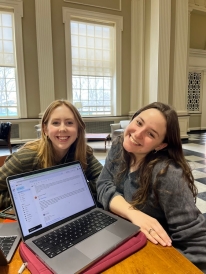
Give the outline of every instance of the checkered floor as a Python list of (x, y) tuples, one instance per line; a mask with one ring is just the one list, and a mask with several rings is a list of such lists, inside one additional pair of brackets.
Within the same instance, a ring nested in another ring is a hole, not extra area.
[(206, 132), (202, 132), (200, 133), (193, 133), (189, 134), (189, 140), (185, 142), (183, 140), (183, 148), (185, 157), (188, 161), (193, 171), (193, 175), (195, 179), (195, 183), (198, 189), (197, 203), (196, 201), (197, 206), (204, 215), (206, 218)]

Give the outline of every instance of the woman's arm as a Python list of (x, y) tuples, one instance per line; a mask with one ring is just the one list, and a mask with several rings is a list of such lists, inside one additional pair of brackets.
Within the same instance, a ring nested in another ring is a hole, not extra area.
[(113, 143), (110, 149), (106, 158), (104, 166), (99, 177), (97, 181), (97, 196), (98, 200), (105, 210), (109, 210), (109, 204), (112, 198), (117, 195), (123, 195), (123, 190), (122, 192), (118, 191), (116, 186), (114, 183), (114, 176), (116, 175), (117, 171), (112, 163), (115, 158), (117, 154), (117, 151), (120, 149), (119, 144), (115, 144)]
[(36, 152), (27, 149), (23, 150), (23, 148), (21, 151), (15, 152), (9, 156), (7, 158), (4, 164), (0, 169), (0, 208), (4, 208), (10, 205), (10, 199), (7, 187), (6, 180), (7, 177), (13, 175), (18, 174), (32, 170), (36, 167), (37, 160), (36, 153)]
[(8, 190), (7, 189), (6, 178), (9, 176), (20, 173), (24, 172), (23, 171), (22, 165), (18, 157), (17, 151), (7, 158), (4, 164), (0, 169), (0, 191)]
[[(157, 220), (142, 212), (134, 209), (131, 206), (124, 198), (124, 190), (120, 183), (117, 187), (114, 183), (114, 177), (118, 171), (112, 164), (113, 160), (116, 156), (116, 155), (120, 148), (117, 144), (111, 146), (111, 148), (106, 159), (106, 161), (102, 171), (98, 179), (97, 184), (97, 188), (98, 198), (99, 202), (103, 205), (104, 209), (109, 210), (139, 226), (141, 230), (147, 237), (150, 241), (156, 244), (159, 243), (164, 246), (166, 245), (171, 246), (171, 241), (167, 234)], [(152, 227), (155, 230), (155, 238), (151, 236), (152, 235), (154, 236), (153, 230), (150, 236), (149, 231)]]
[(182, 175), (182, 170), (175, 167), (171, 165), (168, 169), (167, 173), (159, 178), (157, 186), (158, 193), (159, 203), (165, 215), (168, 224), (169, 230), (173, 244), (177, 248), (191, 261), (194, 263), (204, 263), (206, 267), (206, 220), (194, 203), (194, 198), (189, 188), (187, 183), (184, 179)]
[(102, 170), (102, 165), (96, 158), (93, 154), (89, 154), (91, 155), (87, 156), (87, 168), (85, 172), (86, 177), (89, 182), (89, 184), (94, 195), (95, 193), (95, 196), (97, 192), (96, 187), (96, 182)]
[[(162, 227), (157, 220), (142, 212), (133, 208), (122, 196), (116, 196), (111, 200), (110, 205), (110, 210), (114, 213), (124, 218), (129, 220), (134, 224), (140, 227), (142, 232), (144, 233), (149, 240), (155, 244), (159, 243), (163, 246), (171, 246), (171, 240), (165, 231)], [(149, 233), (149, 231), (151, 228), (153, 232)]]

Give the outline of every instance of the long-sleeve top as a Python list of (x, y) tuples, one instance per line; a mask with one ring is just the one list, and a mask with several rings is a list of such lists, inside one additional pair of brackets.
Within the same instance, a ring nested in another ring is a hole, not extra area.
[[(149, 194), (143, 207), (137, 206), (138, 209), (152, 217), (158, 220), (171, 238), (174, 247), (175, 247), (192, 262), (198, 266), (202, 270), (206, 273), (206, 219), (196, 206), (194, 200), (193, 196), (189, 188), (182, 175), (182, 169), (174, 165), (170, 164), (170, 165), (166, 173), (158, 178), (157, 189), (158, 203), (153, 190), (153, 185), (156, 180), (156, 176), (161, 169), (165, 167), (165, 162), (160, 162), (155, 165), (152, 173), (152, 177), (150, 185)], [(118, 163), (114, 164), (113, 160), (116, 159), (121, 147), (120, 143), (114, 145), (113, 144), (109, 152), (103, 169), (97, 181), (97, 194), (99, 202), (102, 204), (105, 210), (109, 210), (109, 206), (111, 201), (115, 196), (120, 195), (124, 197), (126, 201), (131, 202), (133, 194), (137, 191), (139, 183), (139, 170), (132, 172), (128, 172), (121, 180), (118, 184), (114, 184), (114, 178), (119, 170)]]
[[(13, 155), (8, 156), (4, 164), (0, 169), (0, 208), (5, 208), (9, 206), (11, 202), (6, 182), (6, 178), (9, 176), (22, 173), (40, 169), (42, 168), (39, 163), (37, 153), (36, 151), (26, 148), (24, 148), (12, 154)], [(87, 154), (86, 161), (87, 159), (87, 167), (85, 171), (84, 171), (95, 199), (96, 199), (96, 181), (102, 169), (101, 163), (97, 160), (93, 154)], [(74, 161), (74, 154), (75, 153), (71, 152), (62, 159), (58, 164), (62, 164), (68, 162)]]

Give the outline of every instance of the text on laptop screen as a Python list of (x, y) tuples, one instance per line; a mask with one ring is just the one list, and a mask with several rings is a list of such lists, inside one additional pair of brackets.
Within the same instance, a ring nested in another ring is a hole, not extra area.
[(15, 179), (10, 179), (10, 191), (11, 191), (21, 225), (23, 235), (26, 236), (32, 233), (48, 226), (54, 223), (71, 216), (95, 205), (80, 164), (76, 163), (77, 164), (65, 166), (55, 169), (53, 169)]

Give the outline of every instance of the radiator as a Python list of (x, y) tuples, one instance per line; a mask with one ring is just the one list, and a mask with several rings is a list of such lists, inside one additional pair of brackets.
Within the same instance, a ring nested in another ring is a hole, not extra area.
[(86, 132), (89, 133), (110, 133), (111, 131), (110, 123), (111, 124), (115, 122), (113, 121), (98, 121), (100, 122), (95, 121), (93, 122), (85, 122), (86, 128)]
[(19, 139), (19, 124), (12, 124), (11, 129), (11, 138), (17, 139), (18, 137)]

